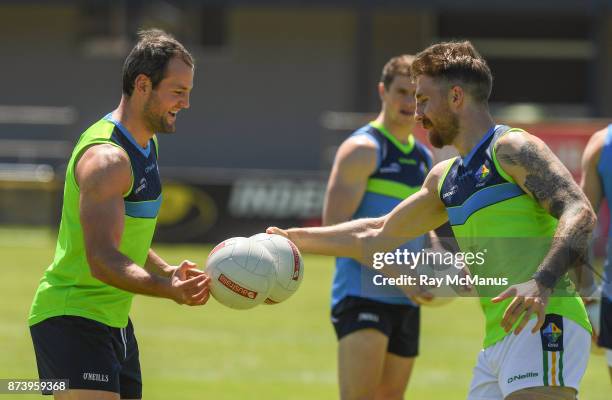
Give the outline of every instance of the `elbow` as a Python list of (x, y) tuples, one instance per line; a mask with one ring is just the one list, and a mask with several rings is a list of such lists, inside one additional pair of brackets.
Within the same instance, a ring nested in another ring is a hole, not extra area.
[(594, 230), (597, 224), (597, 216), (596, 214), (590, 205), (588, 207), (588, 214), (587, 218), (590, 229), (592, 231)]
[(590, 231), (594, 230), (596, 226), (597, 222), (597, 216), (589, 202), (587, 202), (581, 206), (581, 218), (584, 222), (585, 227)]
[(90, 270), (92, 277), (105, 283), (109, 283), (108, 280), (108, 275), (104, 266), (104, 261), (101, 253), (93, 251), (87, 251), (87, 260)]
[(597, 224), (597, 216), (593, 209), (588, 202), (579, 202), (572, 207), (572, 210), (569, 214), (570, 218), (567, 220), (570, 222), (570, 226), (573, 226), (576, 232), (580, 232), (580, 237), (584, 236), (587, 237), (591, 235), (595, 228)]

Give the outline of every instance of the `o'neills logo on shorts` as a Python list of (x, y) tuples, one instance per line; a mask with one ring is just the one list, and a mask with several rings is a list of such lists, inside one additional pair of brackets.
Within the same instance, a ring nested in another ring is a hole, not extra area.
[(528, 373), (516, 375), (508, 379), (507, 382), (509, 384), (515, 381), (516, 381), (528, 378), (534, 378), (538, 377), (538, 373), (536, 372), (526, 372)]
[(84, 372), (82, 376), (84, 380), (102, 382), (109, 382), (109, 376), (106, 374), (92, 373), (88, 372)]
[(257, 295), (257, 292), (251, 290), (243, 287), (238, 284), (227, 277), (223, 274), (221, 274), (218, 279), (221, 283), (229, 289), (236, 293), (240, 295), (251, 299), (255, 299)]
[(298, 249), (296, 247), (293, 243), (289, 241), (289, 244), (292, 250), (294, 262), (294, 271), (293, 273), (292, 280), (298, 281), (300, 270), (300, 257)]

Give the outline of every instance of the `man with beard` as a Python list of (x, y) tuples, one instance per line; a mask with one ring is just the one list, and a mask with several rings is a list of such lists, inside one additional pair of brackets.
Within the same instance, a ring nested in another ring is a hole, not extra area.
[(142, 398), (142, 387), (138, 348), (132, 324), (128, 316), (134, 293), (171, 299), (178, 303), (193, 306), (205, 304), (209, 296), (209, 278), (188, 261), (184, 261), (178, 266), (171, 266), (154, 252), (150, 246), (162, 198), (162, 193), (157, 161), (158, 144), (155, 133), (174, 133), (177, 112), (189, 107), (189, 97), (193, 84), (194, 62), (189, 52), (171, 36), (159, 30), (140, 31), (140, 39), (125, 61), (123, 69), (123, 92), (119, 106), (85, 131), (76, 144), (67, 167), (61, 223), (54, 259), (41, 280), (30, 311), (29, 322), (40, 379), (68, 379), (69, 391), (54, 393), (57, 399), (97, 399)]
[[(339, 147), (330, 176), (326, 194), (322, 224), (327, 225), (365, 217), (376, 217), (386, 214), (404, 199), (419, 189), (432, 163), (431, 152), (413, 137), (415, 86), (410, 77), (410, 67), (414, 56), (402, 55), (390, 59), (384, 67), (378, 88), (382, 109), (377, 118), (354, 132)], [(403, 398), (418, 350), (420, 316), (420, 308), (397, 288), (376, 286), (371, 282), (374, 272), (351, 258), (338, 257), (332, 288), (332, 320), (338, 339), (338, 371), (340, 391), (342, 399), (387, 398)], [(416, 253), (426, 247), (426, 236), (420, 236), (401, 247)]]
[(486, 254), (483, 264), (470, 263), (470, 272), (487, 282), (487, 278), (506, 278), (508, 285), (476, 284), (486, 321), (484, 347), (478, 358), (468, 399), (575, 399), (587, 363), (591, 328), (582, 302), (573, 289), (566, 272), (586, 261), (589, 236), (595, 224), (596, 217), (586, 198), (565, 167), (541, 140), (521, 130), (495, 124), (489, 112), (488, 103), (492, 85), (492, 75), (487, 64), (468, 41), (435, 44), (418, 54), (412, 65), (412, 75), (416, 82), (416, 119), (428, 130), (431, 143), (436, 146), (453, 145), (461, 155), (433, 166), (420, 190), (383, 217), (362, 219), (328, 227), (281, 229), (270, 227), (267, 232), (286, 235), (304, 251), (358, 259), (371, 266), (373, 252), (387, 251), (449, 221), (462, 252)]

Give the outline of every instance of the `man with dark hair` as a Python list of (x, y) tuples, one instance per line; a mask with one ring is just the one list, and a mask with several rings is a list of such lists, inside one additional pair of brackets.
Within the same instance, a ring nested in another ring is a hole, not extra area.
[(128, 316), (134, 293), (171, 299), (179, 303), (193, 306), (205, 304), (209, 296), (209, 278), (188, 261), (184, 261), (178, 266), (171, 266), (155, 253), (150, 247), (162, 198), (161, 184), (157, 162), (158, 145), (155, 133), (174, 133), (177, 112), (189, 107), (189, 97), (193, 84), (194, 65), (192, 57), (177, 40), (159, 29), (140, 32), (140, 40), (128, 56), (124, 66), (123, 94), (119, 106), (85, 131), (74, 148), (67, 168), (61, 222), (54, 260), (43, 275), (30, 311), (29, 322), (40, 379), (67, 379), (70, 391), (54, 393), (57, 399), (97, 399), (142, 398), (142, 388), (138, 349), (133, 327)]
[(492, 80), (489, 67), (469, 42), (448, 42), (431, 46), (417, 55), (412, 65), (413, 77), (416, 81), (416, 118), (428, 132), (432, 145), (453, 145), (460, 155), (435, 165), (426, 178), (422, 188), (383, 217), (362, 219), (328, 227), (281, 230), (272, 226), (267, 232), (286, 235), (304, 251), (359, 259), (366, 265), (372, 265), (372, 253), (390, 250), (407, 240), (417, 237), (449, 221), (462, 252), (485, 253), (484, 263), (469, 265), (486, 319), (484, 349), (479, 356), (468, 399), (575, 399), (588, 359), (591, 329), (583, 303), (573, 289), (566, 272), (586, 261), (589, 236), (595, 224), (596, 217), (587, 199), (564, 166), (542, 141), (522, 130), (495, 124), (489, 112), (487, 101)]
[[(413, 137), (415, 86), (410, 77), (410, 67), (414, 56), (402, 55), (391, 59), (384, 67), (378, 88), (382, 109), (376, 119), (352, 133), (339, 147), (330, 176), (326, 194), (322, 224), (329, 225), (364, 217), (378, 217), (387, 213), (404, 199), (419, 189), (432, 163), (431, 152)], [(338, 375), (342, 399), (382, 399), (403, 398), (418, 349), (420, 314), (419, 307), (398, 289), (389, 287), (378, 288), (371, 283), (373, 272), (352, 258), (337, 258), (332, 291), (332, 320), (338, 339)], [(416, 253), (426, 246), (425, 235), (402, 246)]]

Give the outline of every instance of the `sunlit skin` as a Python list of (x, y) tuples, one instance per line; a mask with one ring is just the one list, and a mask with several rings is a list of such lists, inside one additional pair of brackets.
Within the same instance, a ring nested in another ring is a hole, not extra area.
[(148, 76), (141, 74), (136, 77), (134, 90), (131, 96), (123, 95), (119, 107), (113, 113), (114, 118), (122, 122), (134, 137), (138, 143), (145, 147), (152, 136), (156, 133), (175, 133), (177, 115), (179, 111), (190, 107), (190, 95), (193, 85), (194, 69), (177, 56), (169, 61), (165, 75), (154, 89)]
[(459, 120), (458, 115), (451, 110), (449, 103), (449, 96), (452, 95), (449, 84), (436, 82), (433, 78), (426, 76), (419, 76), (416, 86), (416, 105), (414, 119), (419, 122), (428, 133), (428, 138), (431, 144), (437, 148), (452, 144), (459, 133)]
[(378, 89), (380, 98), (382, 103), (382, 109), (376, 121), (383, 124), (389, 131), (401, 141), (405, 142), (410, 134), (412, 133), (415, 125), (414, 115), (415, 107), (415, 94), (416, 86), (408, 76), (396, 76), (386, 90), (383, 83), (379, 83)]

